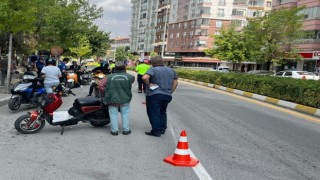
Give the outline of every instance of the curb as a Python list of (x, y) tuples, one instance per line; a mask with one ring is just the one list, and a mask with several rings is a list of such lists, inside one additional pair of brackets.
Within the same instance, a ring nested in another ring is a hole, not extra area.
[(203, 86), (217, 89), (228, 92), (247, 97), (255, 99), (261, 101), (280, 106), (295, 110), (301, 112), (311, 115), (317, 116), (320, 117), (320, 109), (315, 108), (291, 102), (273, 98), (261, 95), (243, 91), (222, 86), (209, 83), (200, 82), (198, 81), (181, 78), (178, 79), (184, 81)]

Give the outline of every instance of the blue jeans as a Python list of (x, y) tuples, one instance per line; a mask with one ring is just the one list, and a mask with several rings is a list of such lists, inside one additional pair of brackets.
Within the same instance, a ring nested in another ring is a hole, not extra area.
[(61, 83), (58, 82), (54, 82), (56, 83), (44, 83), (44, 87), (45, 87), (47, 93), (53, 93), (53, 91), (52, 87), (55, 86), (57, 86)]
[(154, 94), (156, 95), (146, 96), (146, 100), (147, 114), (149, 118), (150, 123), (152, 127), (151, 133), (158, 135), (161, 135), (161, 133), (164, 133), (167, 127), (167, 115), (166, 110), (169, 103), (172, 100), (172, 96), (168, 95), (158, 94)]
[[(119, 106), (108, 105), (109, 114), (110, 118), (111, 126), (111, 131), (113, 132), (117, 132), (118, 130), (118, 112)], [(129, 114), (130, 108), (129, 104), (123, 104), (120, 108), (121, 117), (122, 121), (123, 131), (129, 131)]]

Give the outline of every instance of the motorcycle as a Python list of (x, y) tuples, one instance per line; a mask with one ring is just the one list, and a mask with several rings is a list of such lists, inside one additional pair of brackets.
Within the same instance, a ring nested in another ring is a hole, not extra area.
[(78, 84), (78, 77), (76, 73), (72, 70), (68, 70), (66, 73), (67, 75), (66, 83), (66, 87), (71, 88), (73, 88), (77, 86)]
[(12, 95), (8, 102), (8, 106), (10, 110), (15, 111), (19, 109), (22, 104), (27, 104), (31, 105), (36, 104), (37, 101), (39, 97), (45, 93), (46, 93), (46, 91), (42, 84), (40, 83), (40, 79), (37, 78), (36, 75), (31, 72), (25, 72), (23, 76), (22, 77), (22, 81), (19, 82), (14, 85), (11, 89), (11, 93)]
[(100, 98), (101, 96), (99, 88), (99, 84), (101, 80), (105, 77), (106, 77), (106, 75), (100, 71), (97, 72), (93, 75), (94, 79), (93, 81), (94, 85), (93, 94), (94, 92), (95, 97)]
[(85, 70), (84, 70), (80, 76), (80, 79), (81, 85), (86, 85), (90, 84), (92, 80), (92, 76), (90, 72)]
[[(108, 111), (108, 106), (102, 102), (101, 98), (89, 97), (77, 98), (74, 102), (72, 107), (67, 111), (56, 111), (62, 104), (61, 93), (62, 89), (60, 85), (54, 90), (55, 94), (48, 94), (39, 99), (38, 102), (40, 108), (19, 117), (14, 123), (15, 129), (19, 132), (23, 134), (31, 134), (36, 133), (43, 129), (45, 125), (45, 121), (51, 125), (56, 126), (61, 126), (61, 136), (64, 131), (64, 127), (77, 124), (78, 122), (89, 123), (93, 126), (97, 127), (101, 127), (106, 125), (110, 123), (110, 119)], [(67, 93), (75, 95), (70, 88)]]

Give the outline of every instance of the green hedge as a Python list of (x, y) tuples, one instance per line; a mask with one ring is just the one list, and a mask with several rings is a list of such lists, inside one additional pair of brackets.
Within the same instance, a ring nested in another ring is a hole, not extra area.
[(296, 103), (317, 108), (320, 107), (320, 81), (308, 80), (304, 80), (289, 78), (269, 76), (237, 73), (224, 73), (209, 71), (191, 70), (179, 69), (175, 69), (181, 79), (182, 78), (198, 81), (210, 83), (253, 93), (275, 98)]

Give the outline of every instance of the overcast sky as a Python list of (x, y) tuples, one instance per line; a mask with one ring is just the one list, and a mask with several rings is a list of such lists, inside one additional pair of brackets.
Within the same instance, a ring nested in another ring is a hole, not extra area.
[(111, 36), (112, 38), (119, 37), (129, 37), (130, 33), (130, 29), (129, 24), (130, 26), (131, 6), (131, 1), (129, 0), (90, 0), (88, 1), (92, 4), (96, 4), (98, 8), (99, 7), (103, 7), (103, 17), (95, 21), (95, 24), (99, 26), (101, 30), (108, 31), (106, 32), (111, 32)]

